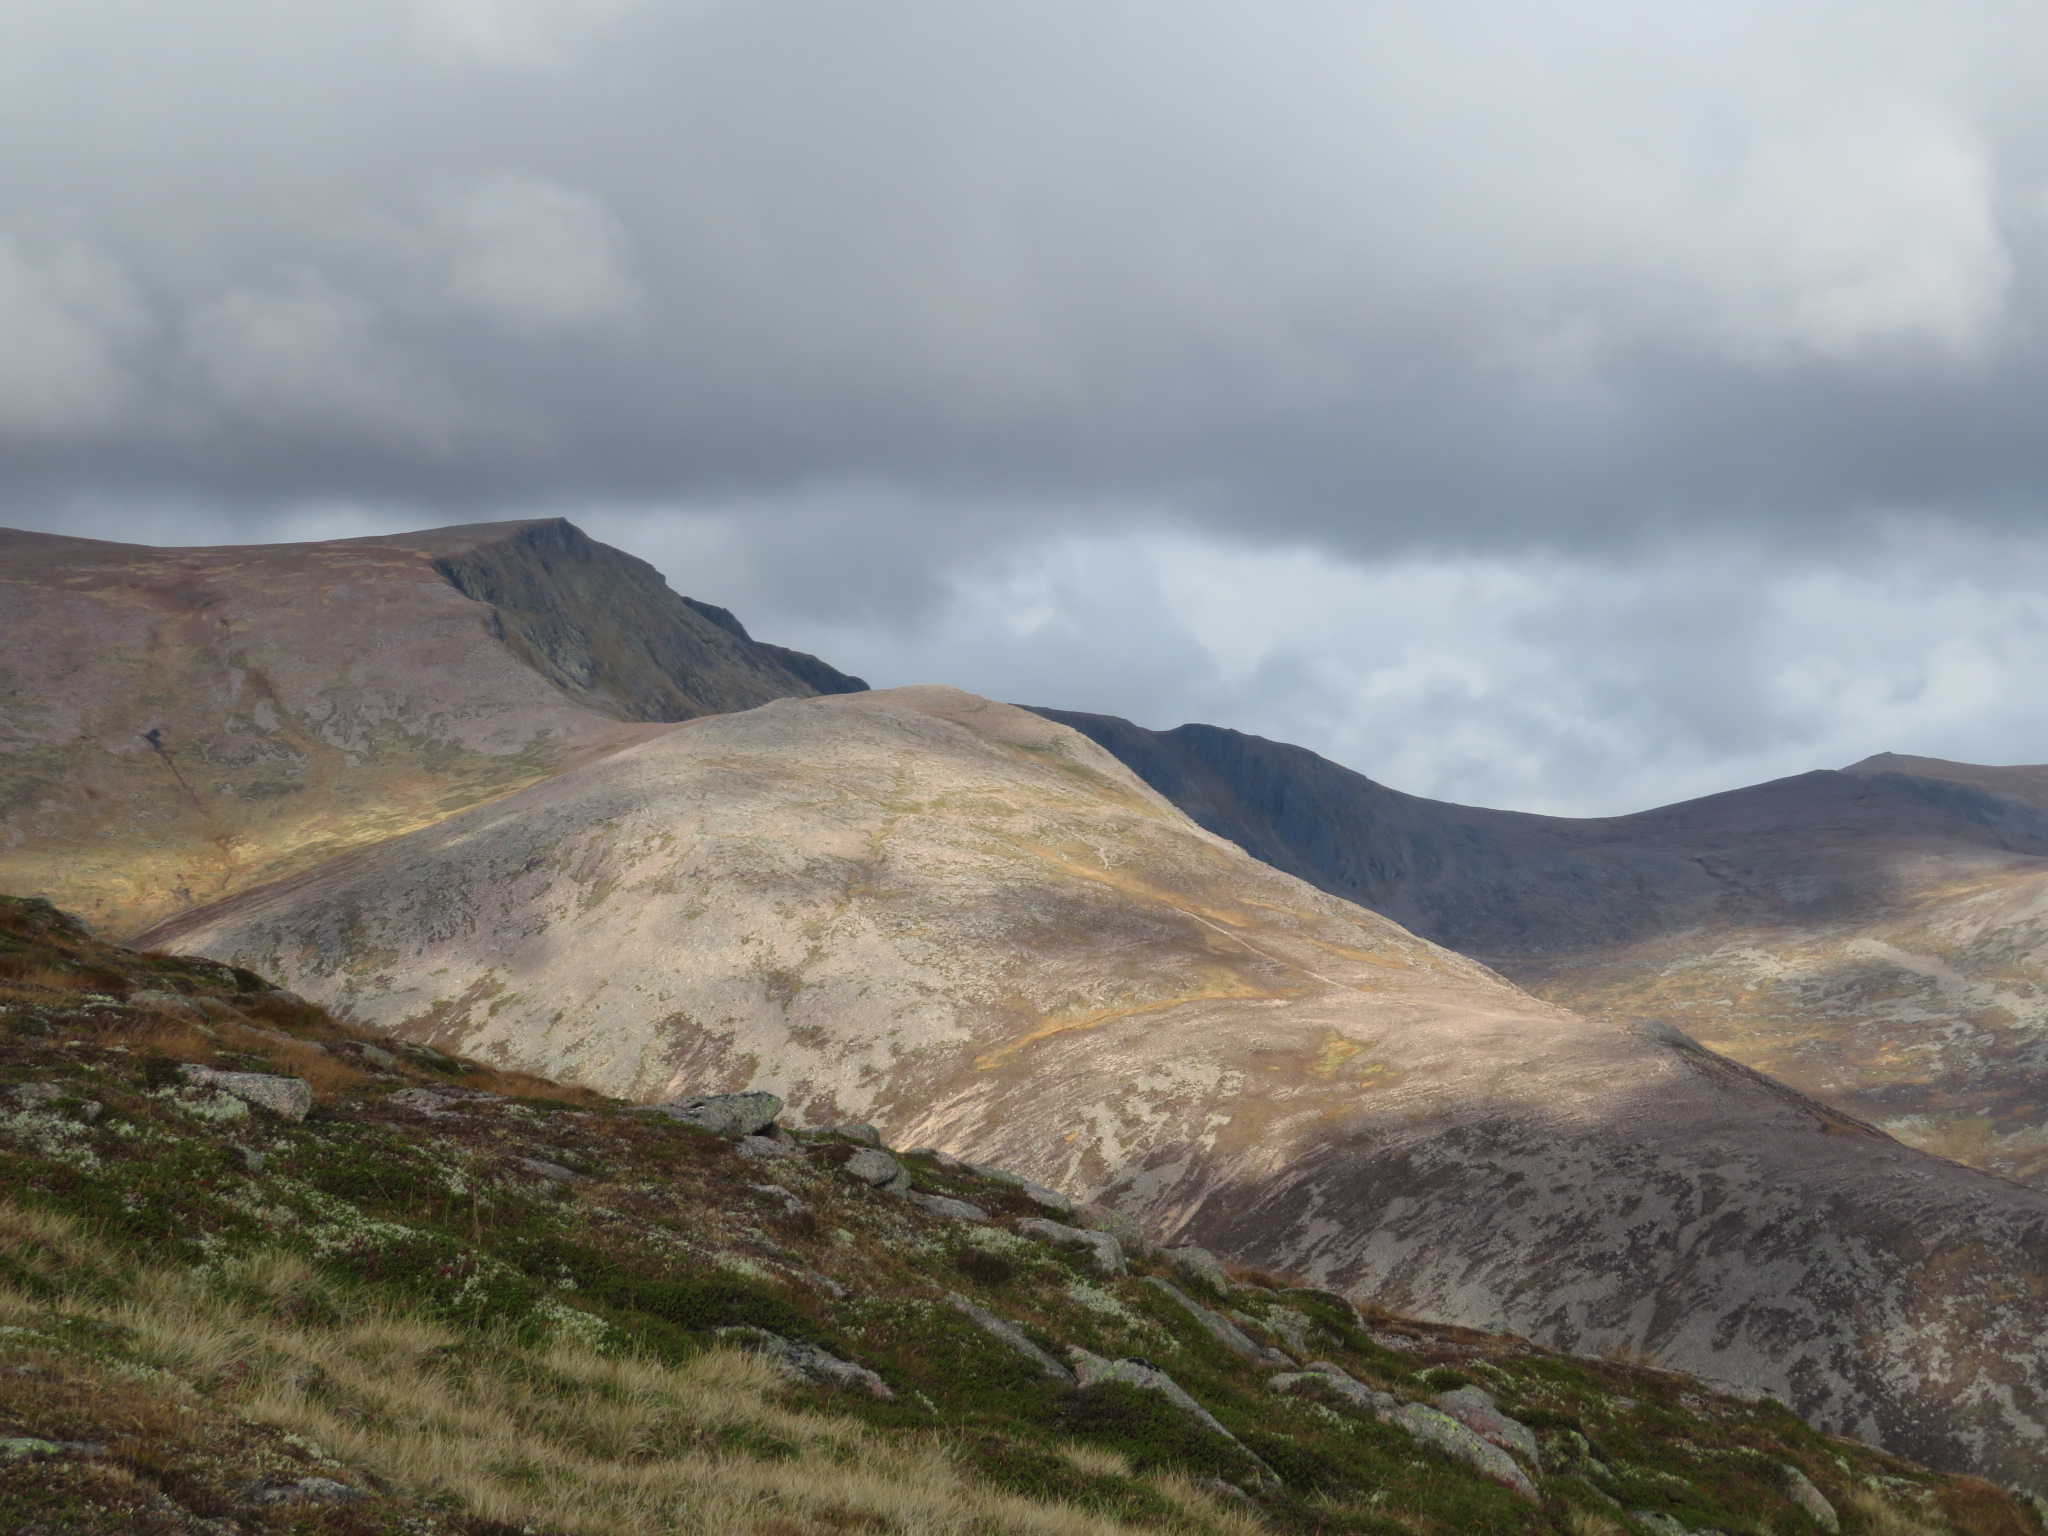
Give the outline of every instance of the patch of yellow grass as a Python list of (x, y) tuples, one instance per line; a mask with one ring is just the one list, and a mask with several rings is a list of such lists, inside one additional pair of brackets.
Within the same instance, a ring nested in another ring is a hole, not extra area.
[[(52, 1295), (44, 1300), (0, 1287), (0, 1317), (42, 1316), (51, 1301), (65, 1312), (122, 1328), (134, 1353), (170, 1375), (160, 1390), (183, 1398), (195, 1385), (241, 1416), (309, 1438), (334, 1456), (417, 1496), (453, 1496), (478, 1516), (577, 1536), (762, 1536), (829, 1536), (864, 1527), (904, 1536), (1137, 1536), (1134, 1528), (1083, 1508), (1008, 1494), (968, 1474), (941, 1434), (885, 1434), (848, 1417), (792, 1410), (777, 1400), (782, 1381), (759, 1356), (715, 1349), (677, 1366), (565, 1340), (525, 1349), (506, 1337), (480, 1337), (374, 1303), (330, 1283), (297, 1256), (268, 1252), (212, 1272), (152, 1268), (123, 1274), (115, 1256), (62, 1217), (0, 1203), (0, 1239)], [(1152, 1479), (1177, 1512), (1165, 1530), (1190, 1536), (1255, 1536), (1262, 1522), (1183, 1478)], [(1078, 1469), (1128, 1476), (1128, 1463), (1112, 1453), (1073, 1446), (1065, 1455)]]

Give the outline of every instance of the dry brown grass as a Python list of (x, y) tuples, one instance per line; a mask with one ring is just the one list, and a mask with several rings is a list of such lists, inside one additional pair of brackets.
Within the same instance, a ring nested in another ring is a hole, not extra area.
[(115, 978), (88, 970), (75, 969), (28, 961), (12, 956), (0, 956), (0, 981), (15, 989), (64, 992), (109, 990), (118, 984)]
[(1605, 1516), (1574, 1506), (1567, 1511), (1566, 1524), (1572, 1536), (1626, 1536), (1624, 1529), (1618, 1522)]
[(1860, 1490), (1849, 1494), (1848, 1504), (1862, 1517), (1863, 1529), (1871, 1536), (1947, 1536), (1947, 1527), (1927, 1511), (1915, 1509), (1869, 1490)]
[[(103, 1299), (117, 1260), (63, 1218), (0, 1205), (0, 1237), (45, 1283), (65, 1290), (63, 1310), (124, 1329), (130, 1350), (169, 1378), (143, 1378), (136, 1390), (190, 1402), (191, 1383), (218, 1384), (215, 1395), (245, 1418), (308, 1438), (347, 1461), (420, 1496), (452, 1495), (480, 1517), (577, 1536), (763, 1536), (839, 1536), (856, 1529), (888, 1530), (898, 1536), (1136, 1536), (1132, 1527), (1075, 1506), (1035, 1501), (972, 1479), (941, 1435), (889, 1435), (832, 1414), (793, 1411), (779, 1402), (780, 1380), (761, 1358), (719, 1349), (677, 1366), (564, 1341), (533, 1350), (465, 1334), (335, 1288), (298, 1257), (273, 1252), (211, 1274), (151, 1269), (125, 1275), (118, 1300)], [(1257, 1536), (1263, 1522), (1180, 1477), (1151, 1480), (1177, 1513), (1161, 1529), (1182, 1536)], [(1122, 1458), (1075, 1448), (1075, 1465), (1123, 1476)], [(0, 1287), (0, 1316), (39, 1312), (33, 1299)], [(148, 1407), (133, 1403), (123, 1413), (141, 1421)]]
[(464, 1085), (517, 1098), (534, 1098), (558, 1101), (588, 1108), (598, 1108), (608, 1102), (604, 1096), (587, 1089), (521, 1073), (478, 1066), (466, 1072), (462, 1080)]

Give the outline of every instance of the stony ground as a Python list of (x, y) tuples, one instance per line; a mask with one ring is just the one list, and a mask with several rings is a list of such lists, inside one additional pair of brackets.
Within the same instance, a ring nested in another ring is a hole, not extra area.
[(360, 1034), (242, 970), (105, 946), (43, 904), (3, 901), (0, 925), (0, 1529), (25, 1536), (80, 1532), (729, 1532), (745, 1536), (834, 1536), (846, 1532), (1384, 1532), (1735, 1533), (2028, 1536), (2042, 1528), (2032, 1506), (1984, 1482), (1938, 1475), (1803, 1425), (1786, 1409), (1623, 1361), (1566, 1358), (1513, 1338), (1431, 1326), (1149, 1244), (1107, 1215), (944, 1157), (881, 1150), (860, 1130), (739, 1136), (748, 1124), (697, 1125)]

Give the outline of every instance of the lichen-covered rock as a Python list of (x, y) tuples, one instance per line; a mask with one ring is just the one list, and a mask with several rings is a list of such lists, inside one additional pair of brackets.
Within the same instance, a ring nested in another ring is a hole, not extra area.
[(931, 1214), (958, 1221), (983, 1222), (989, 1219), (988, 1211), (969, 1202), (925, 1192), (910, 1190), (902, 1192), (906, 1200)]
[(1112, 1234), (1073, 1227), (1046, 1218), (1023, 1218), (1016, 1223), (1016, 1229), (1020, 1234), (1036, 1238), (1056, 1248), (1079, 1249), (1088, 1253), (1097, 1272), (1106, 1276), (1120, 1275), (1126, 1272), (1126, 1262), (1121, 1246)]
[(800, 1157), (803, 1153), (797, 1144), (770, 1136), (757, 1134), (740, 1137), (734, 1144), (734, 1150), (741, 1156), (759, 1159), (780, 1159)]
[(1468, 1385), (1439, 1395), (1434, 1399), (1434, 1406), (1458, 1420), (1483, 1438), (1505, 1450), (1519, 1454), (1533, 1465), (1541, 1465), (1540, 1446), (1533, 1430), (1504, 1413), (1492, 1395), (1480, 1387)]
[(1166, 1250), (1164, 1255), (1172, 1264), (1175, 1274), (1183, 1281), (1211, 1291), (1218, 1296), (1227, 1297), (1232, 1289), (1231, 1281), (1220, 1260), (1207, 1249), (1193, 1245), (1183, 1245)]
[(1274, 1391), (1289, 1392), (1320, 1388), (1334, 1393), (1361, 1410), (1377, 1417), (1386, 1417), (1399, 1409), (1399, 1402), (1390, 1393), (1367, 1386), (1330, 1361), (1311, 1362), (1303, 1371), (1282, 1373), (1271, 1378), (1269, 1385)]
[(302, 1079), (278, 1075), (225, 1071), (188, 1065), (181, 1069), (186, 1080), (195, 1086), (209, 1088), (229, 1094), (249, 1105), (291, 1121), (303, 1121), (314, 1103), (312, 1087)]
[(648, 1110), (722, 1136), (737, 1137), (757, 1134), (772, 1125), (785, 1107), (783, 1099), (773, 1093), (750, 1091), (728, 1094), (687, 1096), (647, 1106)]
[(882, 1148), (882, 1140), (879, 1132), (873, 1125), (864, 1123), (829, 1125), (816, 1128), (812, 1134), (835, 1137), (852, 1141), (867, 1147)]
[(1280, 1481), (1272, 1468), (1248, 1449), (1219, 1421), (1166, 1373), (1148, 1362), (1133, 1358), (1109, 1360), (1077, 1346), (1069, 1346), (1068, 1355), (1073, 1362), (1078, 1385), (1084, 1388), (1104, 1382), (1116, 1382), (1158, 1393), (1205, 1428), (1233, 1444), (1275, 1484)]
[(878, 1399), (891, 1400), (895, 1394), (877, 1373), (833, 1355), (818, 1346), (788, 1339), (761, 1328), (740, 1326), (716, 1329), (718, 1336), (763, 1355), (775, 1363), (790, 1380), (812, 1385), (863, 1390)]
[(1826, 1531), (1832, 1533), (1838, 1532), (1840, 1528), (1839, 1516), (1833, 1505), (1813, 1482), (1796, 1467), (1785, 1465), (1781, 1468), (1788, 1495), (1794, 1503)]
[(1075, 1385), (1077, 1379), (1074, 1371), (1032, 1341), (1018, 1325), (987, 1311), (957, 1293), (948, 1292), (948, 1301), (982, 1329), (1033, 1363), (1048, 1377), (1065, 1385)]
[(1157, 1253), (1157, 1245), (1143, 1226), (1124, 1212), (1093, 1202), (1074, 1205), (1070, 1216), (1074, 1224), (1088, 1229), (1106, 1232), (1116, 1237), (1124, 1253), (1131, 1259), (1142, 1262)]
[(972, 1173), (979, 1177), (1011, 1187), (1035, 1203), (1060, 1215), (1071, 1215), (1076, 1208), (1076, 1201), (1062, 1192), (1034, 1182), (1009, 1171), (961, 1160), (944, 1153), (935, 1153), (944, 1160), (941, 1166), (950, 1165)]
[(908, 1191), (911, 1186), (910, 1176), (898, 1161), (888, 1153), (878, 1148), (862, 1148), (845, 1162), (840, 1170), (846, 1175), (870, 1186), (895, 1191)]
[(1284, 1368), (1291, 1367), (1294, 1362), (1277, 1349), (1258, 1343), (1228, 1318), (1194, 1300), (1169, 1282), (1155, 1276), (1147, 1276), (1143, 1282), (1169, 1297), (1199, 1323), (1212, 1337), (1243, 1358), (1262, 1364)]
[(1390, 1415), (1388, 1420), (1407, 1430), (1412, 1436), (1468, 1463), (1486, 1476), (1537, 1502), (1540, 1498), (1533, 1483), (1514, 1458), (1458, 1420), (1434, 1408), (1417, 1403), (1407, 1403)]

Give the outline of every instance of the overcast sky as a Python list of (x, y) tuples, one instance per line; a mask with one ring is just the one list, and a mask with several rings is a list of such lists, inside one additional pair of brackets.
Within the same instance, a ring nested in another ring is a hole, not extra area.
[(0, 522), (162, 544), (326, 536), (555, 513), (660, 564), (678, 587), (881, 684), (942, 679), (1002, 697), (1123, 713), (1155, 727), (1201, 718), (1304, 743), (1407, 790), (1538, 810), (1617, 811), (1891, 749), (1988, 761), (2048, 761), (2048, 11), (2012, 0), (1727, 0), (1714, 6), (1518, 0), (184, 0), (0, 3)]

